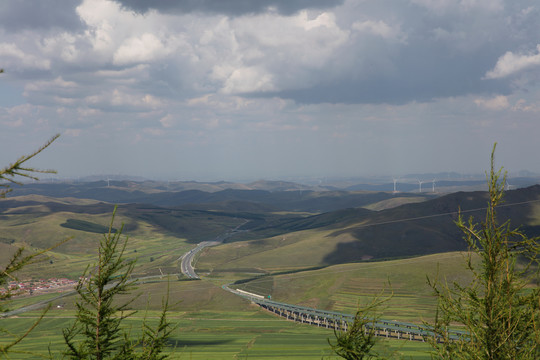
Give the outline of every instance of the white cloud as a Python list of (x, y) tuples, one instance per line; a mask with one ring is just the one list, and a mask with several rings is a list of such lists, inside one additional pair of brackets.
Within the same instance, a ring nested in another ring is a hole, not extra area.
[(80, 50), (78, 47), (81, 36), (64, 32), (59, 34), (55, 34), (44, 39), (40, 49), (44, 54), (53, 59), (59, 57), (63, 61), (69, 63), (74, 63), (80, 60)]
[(18, 119), (10, 121), (2, 121), (3, 125), (13, 128), (17, 128), (23, 126), (23, 120), (22, 118), (18, 118)]
[(159, 121), (162, 125), (163, 127), (167, 128), (171, 128), (175, 123), (174, 118), (171, 114), (167, 114), (166, 116), (162, 117)]
[(16, 44), (12, 43), (0, 43), (0, 57), (2, 60), (2, 67), (21, 70), (27, 69), (31, 69), (46, 70), (50, 69), (50, 61), (26, 52), (19, 48)]
[(490, 99), (476, 99), (474, 100), (475, 104), (481, 107), (491, 110), (501, 110), (506, 109), (510, 107), (509, 101), (507, 97), (502, 95), (500, 95)]
[[(529, 79), (538, 75), (531, 70), (528, 77), (510, 77), (538, 65), (539, 8), (530, 0), (432, 0), (344, 1), (338, 6), (299, 12), (261, 11), (230, 16), (217, 13), (148, 11), (143, 15), (127, 10), (110, 0), (82, 0), (77, 8), (79, 28), (64, 27), (9, 29), (0, 22), (0, 66), (7, 70), (0, 80), (1, 99), (0, 118), (1, 138), (23, 139), (27, 134), (64, 132), (75, 147), (87, 140), (88, 168), (96, 157), (97, 141), (159, 160), (167, 153), (184, 169), (193, 164), (206, 164), (189, 170), (196, 174), (199, 168), (231, 163), (212, 160), (226, 148), (234, 158), (248, 154), (257, 160), (241, 162), (254, 173), (271, 168), (260, 157), (273, 161), (286, 162), (291, 169), (313, 158), (312, 173), (326, 166), (335, 166), (336, 173), (349, 171), (351, 161), (367, 171), (393, 171), (392, 166), (407, 166), (413, 158), (426, 168), (432, 154), (424, 149), (438, 147), (443, 131), (449, 148), (436, 156), (463, 159), (485, 145), (476, 141), (485, 136), (488, 149), (493, 140), (515, 136), (517, 150), (526, 144), (532, 148), (535, 141), (523, 141), (538, 133), (538, 83)], [(503, 125), (511, 110), (516, 125), (510, 134)], [(105, 157), (94, 161), (97, 167), (111, 159)], [(250, 92), (263, 93), (263, 97), (243, 95)], [(445, 160), (435, 159), (430, 163), (438, 166)], [(117, 144), (109, 139), (122, 133)], [(455, 142), (462, 153), (453, 155)], [(180, 151), (188, 143), (194, 151)], [(336, 159), (342, 159), (347, 165), (340, 168)], [(26, 101), (28, 108), (13, 108)], [(332, 135), (349, 135), (333, 141)], [(474, 134), (468, 146), (466, 134)], [(391, 151), (379, 147), (391, 143)], [(482, 76), (499, 81), (482, 81)], [(528, 53), (514, 49), (532, 49)]]
[(147, 128), (143, 129), (143, 131), (144, 133), (149, 134), (153, 136), (161, 136), (165, 134), (164, 130), (156, 128)]
[(122, 44), (115, 52), (113, 56), (113, 63), (119, 65), (138, 63), (148, 63), (163, 57), (174, 51), (174, 48), (169, 45), (167, 47), (154, 35), (150, 33), (146, 33), (139, 37), (132, 37), (125, 40)]
[(226, 94), (230, 94), (250, 92), (260, 92), (276, 90), (276, 88), (272, 82), (273, 76), (260, 67), (245, 67), (236, 69), (232, 72), (226, 81), (222, 90)]
[(72, 98), (63, 97), (59, 96), (53, 96), (53, 100), (58, 104), (65, 105), (65, 106), (70, 105), (74, 105), (76, 102), (76, 100)]
[(529, 112), (534, 112), (532, 113), (540, 112), (540, 101), (536, 103), (530, 103), (525, 100), (526, 99), (521, 99), (516, 102), (516, 103), (512, 108), (512, 110), (516, 111)]
[(82, 131), (81, 129), (66, 129), (67, 130), (63, 133), (67, 136), (74, 137), (79, 137)]
[(230, 46), (226, 47), (213, 42), (214, 49), (224, 53), (213, 63), (211, 76), (222, 83), (222, 91), (226, 93), (235, 93), (247, 91), (276, 91), (311, 85), (317, 78), (313, 72), (318, 71), (317, 76), (326, 76), (324, 68), (334, 61), (349, 39), (349, 30), (343, 30), (337, 25), (335, 14), (328, 12), (308, 15), (305, 11), (293, 16), (283, 16), (272, 14), (236, 18), (230, 21), (220, 23), (220, 37), (225, 39)]
[(121, 20), (119, 6), (113, 2), (104, 0), (85, 0), (78, 6), (76, 10), (80, 17), (88, 26), (84, 34), (86, 38), (92, 46), (92, 50), (95, 60), (102, 61), (109, 57), (115, 46), (115, 42), (113, 36), (116, 30), (118, 35), (121, 35), (120, 30), (114, 26), (119, 24)]
[(297, 16), (297, 20), (300, 26), (301, 26), (306, 30), (310, 30), (321, 27), (324, 27), (328, 29), (336, 29), (337, 27), (336, 22), (335, 24), (336, 19), (334, 14), (330, 12), (324, 12), (320, 14), (312, 20), (309, 19), (307, 11), (303, 11)]
[(164, 27), (158, 22), (166, 16), (157, 17), (152, 13), (142, 16), (130, 11), (121, 8), (119, 4), (113, 1), (103, 0), (84, 0), (81, 5), (77, 7), (77, 12), (87, 27), (84, 33), (84, 40), (91, 45), (92, 62), (107, 63), (111, 61), (116, 64), (122, 65), (149, 61), (162, 55), (165, 50), (165, 45), (160, 41), (159, 29)]
[(379, 21), (368, 20), (363, 22), (358, 21), (352, 24), (352, 28), (360, 32), (365, 32), (373, 34), (381, 37), (388, 40), (394, 40), (399, 42), (406, 43), (407, 35), (400, 30), (399, 26), (391, 26), (383, 21), (379, 20)]
[(103, 114), (100, 110), (96, 109), (81, 107), (82, 108), (77, 108), (77, 115), (81, 116), (82, 117), (87, 117), (92, 116), (103, 115)]
[(99, 94), (95, 95), (91, 95), (84, 98), (84, 102), (89, 106), (94, 107), (113, 107), (117, 110), (130, 111), (147, 111), (158, 108), (165, 104), (159, 99), (149, 94), (140, 94), (129, 92), (129, 89), (122, 89), (116, 88), (111, 91), (103, 91)]
[(348, 36), (347, 32), (342, 30), (337, 26), (334, 14), (325, 12), (309, 17), (305, 11), (289, 17), (272, 14), (236, 18), (232, 20), (221, 18), (212, 26), (205, 29), (201, 34), (199, 45), (193, 51), (202, 64), (211, 64), (210, 79), (214, 81), (224, 94), (235, 94), (247, 92), (258, 92), (277, 91), (308, 83), (313, 78), (310, 73), (311, 69), (321, 69), (331, 59), (336, 56), (336, 49), (344, 44)]
[(537, 46), (537, 54), (532, 53), (524, 54), (515, 54), (509, 51), (499, 58), (493, 70), (488, 71), (485, 76), (486, 79), (493, 79), (502, 78), (513, 74), (525, 69), (540, 65), (540, 43)]
[(25, 91), (48, 91), (62, 89), (72, 89), (77, 87), (77, 83), (70, 81), (65, 81), (62, 77), (58, 77), (51, 81), (39, 81), (27, 84), (25, 87)]

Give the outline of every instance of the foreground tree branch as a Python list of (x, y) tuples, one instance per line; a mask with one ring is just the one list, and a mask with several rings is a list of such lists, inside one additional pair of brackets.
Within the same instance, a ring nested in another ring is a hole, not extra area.
[(61, 134), (56, 134), (42, 146), (31, 154), (22, 156), (13, 163), (0, 170), (0, 180), (4, 180), (8, 182), (7, 184), (0, 184), (4, 189), (0, 190), (0, 198), (4, 198), (7, 193), (11, 191), (10, 185), (14, 184), (23, 185), (17, 178), (20, 177), (35, 180), (40, 180), (35, 174), (52, 174), (57, 172), (54, 170), (42, 170), (30, 167), (24, 167), (25, 163), (36, 156), (52, 144)]
[[(17, 280), (15, 273), (23, 268), (39, 260), (39, 256), (61, 245), (70, 239), (68, 238), (58, 243), (47, 249), (32, 253), (27, 253), (24, 247), (17, 249), (7, 264), (0, 269), (0, 287), (7, 288), (5, 293), (0, 294), (0, 312), (2, 313), (6, 311), (5, 301), (9, 299), (13, 294), (12, 290), (7, 286), (8, 282)], [(53, 170), (41, 170), (29, 167), (23, 167), (26, 161), (31, 159), (40, 153), (53, 143), (59, 137), (58, 133), (42, 146), (31, 154), (22, 156), (12, 164), (0, 170), (0, 180), (7, 180), (9, 184), (0, 184), (4, 189), (0, 190), (0, 198), (4, 198), (7, 193), (11, 191), (10, 184), (21, 184), (18, 180), (18, 176), (38, 180), (34, 173), (57, 173)], [(12, 339), (6, 344), (0, 345), (0, 356), (7, 356), (11, 349), (29, 335), (32, 330), (38, 325), (47, 311), (46, 309), (39, 318), (22, 334), (11, 334), (2, 329), (0, 331)], [(0, 69), (0, 73), (2, 73), (3, 69)]]
[[(517, 228), (512, 228), (509, 222), (499, 223), (497, 217), (497, 206), (501, 204), (504, 194), (504, 185), (506, 181), (506, 173), (502, 174), (502, 169), (496, 171), (494, 164), (495, 144), (491, 156), (491, 166), (487, 178), (489, 189), (489, 200), (484, 222), (476, 224), (471, 217), (466, 223), (461, 215), (456, 223), (463, 233), (470, 250), (465, 261), (467, 268), (473, 275), (473, 281), (466, 286), (444, 283), (440, 285), (436, 280), (427, 279), (438, 299), (438, 309), (434, 327), (440, 340), (432, 339), (433, 356), (442, 359), (540, 359), (540, 292), (538, 286), (539, 237), (529, 238)], [(447, 331), (450, 327), (459, 325), (469, 334), (456, 341), (449, 338)], [(477, 257), (482, 261), (476, 266), (473, 257)]]
[(130, 279), (135, 265), (135, 260), (127, 260), (124, 255), (127, 244), (127, 237), (122, 242), (121, 237), (123, 226), (115, 232), (113, 227), (116, 211), (115, 207), (110, 224), (108, 233), (103, 235), (99, 245), (97, 264), (91, 268), (87, 268), (77, 286), (76, 290), (80, 298), (76, 304), (77, 310), (76, 319), (73, 326), (63, 331), (64, 340), (67, 347), (65, 354), (70, 359), (163, 359), (167, 357), (162, 352), (169, 336), (174, 328), (167, 320), (168, 300), (164, 300), (162, 313), (157, 329), (152, 329), (145, 321), (143, 325), (143, 334), (141, 339), (131, 339), (127, 330), (121, 327), (122, 321), (134, 313), (130, 309), (130, 305), (137, 297), (130, 297), (127, 301), (118, 303), (117, 295), (128, 294), (135, 288), (135, 281)]

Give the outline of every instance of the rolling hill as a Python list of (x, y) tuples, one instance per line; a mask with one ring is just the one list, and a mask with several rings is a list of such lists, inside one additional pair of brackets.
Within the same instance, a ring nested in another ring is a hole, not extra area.
[[(217, 270), (240, 268), (248, 268), (260, 271), (271, 271), (356, 262), (367, 260), (407, 257), (453, 251), (466, 250), (466, 244), (459, 230), (455, 224), (460, 209), (465, 217), (474, 216), (477, 222), (483, 218), (488, 195), (484, 192), (459, 192), (423, 202), (403, 205), (393, 208), (380, 211), (372, 211), (365, 209), (348, 209), (295, 219), (276, 219), (257, 224), (238, 240), (246, 240), (240, 244), (232, 243), (216, 248), (208, 249), (201, 257), (198, 265), (202, 268)], [(499, 208), (498, 215), (501, 222), (508, 220), (516, 226), (523, 225), (522, 229), (530, 236), (540, 235), (540, 186), (535, 186), (506, 192), (505, 204)]]
[[(108, 203), (119, 204), (137, 203), (168, 207), (180, 207), (205, 210), (212, 209), (230, 210), (226, 207), (234, 203), (239, 209), (255, 210), (256, 206), (262, 207), (259, 212), (282, 211), (290, 211), (319, 213), (333, 211), (350, 207), (361, 207), (388, 200), (395, 199), (395, 195), (389, 192), (343, 191), (324, 191), (306, 190), (301, 186), (283, 182), (260, 182), (252, 184), (253, 188), (244, 189), (228, 188), (217, 191), (205, 191), (194, 189), (175, 191), (166, 191), (158, 186), (153, 187), (146, 183), (141, 184), (127, 181), (112, 181), (111, 186), (107, 186), (106, 180), (94, 183), (66, 184), (29, 184), (23, 187), (16, 188), (13, 194), (18, 196), (25, 195), (39, 195), (56, 198), (68, 197), (82, 199), (90, 199)], [(402, 193), (399, 198), (419, 198), (418, 194)], [(421, 199), (427, 199), (435, 197), (434, 195), (422, 194)]]
[[(47, 197), (40, 195), (18, 196), (0, 200), (0, 241), (9, 246), (25, 245), (36, 248), (46, 248), (62, 238), (73, 236), (72, 240), (51, 254), (55, 260), (83, 264), (83, 258), (95, 248), (95, 235), (107, 227), (113, 207), (111, 203), (99, 200), (109, 194), (120, 193), (129, 203), (122, 203), (118, 209), (118, 229), (120, 221), (125, 224), (124, 233), (131, 237), (132, 250), (145, 259), (160, 260), (155, 264), (144, 265), (149, 269), (158, 263), (162, 266), (175, 266), (172, 253), (164, 258), (160, 255), (173, 249), (186, 248), (201, 241), (209, 240), (241, 224), (243, 232), (227, 239), (227, 244), (206, 250), (200, 257), (197, 266), (210, 272), (244, 269), (255, 272), (270, 272), (380, 259), (397, 258), (464, 250), (465, 244), (454, 222), (459, 208), (468, 216), (482, 217), (487, 198), (485, 192), (460, 192), (438, 197), (427, 198), (404, 194), (334, 191), (278, 191), (230, 189), (212, 192), (190, 190), (170, 193), (161, 191), (146, 192), (104, 187), (99, 182), (94, 188), (87, 186), (76, 190), (64, 187), (63, 193), (77, 196)], [(506, 205), (498, 209), (501, 220), (510, 219), (530, 234), (540, 234), (540, 207), (536, 201), (540, 198), (540, 185), (506, 192)], [(47, 192), (63, 192), (53, 183)], [(92, 199), (77, 199), (85, 194)], [(382, 209), (376, 211), (364, 207)]]

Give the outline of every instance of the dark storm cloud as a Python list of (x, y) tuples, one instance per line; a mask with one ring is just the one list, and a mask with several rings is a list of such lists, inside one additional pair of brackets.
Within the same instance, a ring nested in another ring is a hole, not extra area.
[(288, 90), (273, 93), (245, 94), (246, 97), (277, 97), (294, 100), (299, 103), (310, 104), (324, 103), (361, 104), (389, 104), (400, 105), (412, 102), (428, 102), (438, 98), (461, 96), (472, 94), (482, 94), (486, 95), (497, 94), (510, 94), (510, 87), (506, 81), (500, 80), (496, 81), (492, 80), (484, 82), (468, 83), (459, 82), (449, 85), (441, 86), (441, 81), (447, 81), (447, 79), (425, 78), (408, 82), (373, 76), (373, 77), (361, 80), (345, 79), (338, 81), (323, 83), (313, 88)]
[(164, 13), (189, 13), (193, 12), (212, 13), (217, 13), (235, 16), (265, 12), (269, 8), (275, 8), (280, 14), (289, 15), (303, 9), (322, 8), (327, 8), (336, 6), (342, 4), (344, 0), (231, 0), (227, 1), (221, 0), (179, 0), (175, 1), (167, 0), (156, 0), (152, 1), (142, 0), (116, 0), (125, 7), (141, 13), (145, 13), (151, 9)]
[[(487, 12), (482, 7), (466, 11), (462, 9), (438, 13), (422, 7), (396, 2), (394, 7), (382, 10), (375, 8), (379, 3), (369, 3), (360, 14), (340, 13), (344, 25), (356, 21), (364, 32), (339, 49), (339, 55), (334, 57), (322, 71), (314, 71), (309, 78), (313, 81), (308, 85), (300, 82), (273, 92), (259, 92), (243, 95), (253, 97), (280, 97), (307, 104), (326, 103), (367, 104), (405, 104), (411, 102), (425, 102), (440, 98), (474, 95), (510, 95), (516, 88), (515, 78), (510, 76), (487, 80), (486, 75), (495, 65), (500, 57), (509, 50), (517, 54), (530, 52), (536, 49), (540, 27), (538, 16), (539, 10), (526, 0), (519, 4), (510, 3), (504, 11)], [(371, 30), (378, 23), (374, 22), (363, 25), (364, 19), (383, 19), (387, 25), (400, 24), (403, 41), (391, 41), (366, 33), (366, 29)], [(321, 76), (326, 73), (335, 73), (333, 77)], [(275, 70), (276, 76), (284, 70)]]
[(452, 54), (450, 49), (432, 47), (426, 48), (412, 46), (405, 48), (396, 55), (393, 60), (394, 69), (387, 71), (377, 67), (376, 59), (371, 59), (372, 63), (359, 65), (359, 69), (352, 69), (342, 77), (321, 81), (313, 86), (308, 88), (289, 89), (271, 93), (251, 94), (251, 97), (271, 97), (275, 96), (294, 100), (300, 103), (312, 104), (317, 103), (372, 104), (403, 104), (411, 102), (428, 102), (438, 98), (442, 98), (478, 94), (486, 95), (511, 93), (511, 83), (510, 79), (485, 80), (484, 75), (493, 65), (493, 59), (496, 59), (501, 50), (487, 49), (480, 49), (476, 52), (467, 55), (461, 55)]
[(75, 10), (82, 0), (78, 1), (68, 0), (7, 0), (0, 3), (0, 26), (8, 31), (17, 31), (31, 29), (37, 29), (41, 30), (53, 28), (60, 28), (68, 30), (76, 30), (82, 26), (80, 19)]

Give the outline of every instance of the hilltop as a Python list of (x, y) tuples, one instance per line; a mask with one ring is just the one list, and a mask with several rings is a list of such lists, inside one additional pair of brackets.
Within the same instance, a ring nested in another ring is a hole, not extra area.
[[(200, 266), (209, 269), (253, 268), (262, 269), (293, 268), (327, 265), (378, 259), (395, 258), (464, 250), (464, 243), (454, 223), (459, 208), (468, 216), (481, 217), (487, 200), (485, 192), (459, 192), (441, 196), (414, 193), (368, 192), (363, 191), (265, 190), (229, 189), (212, 192), (193, 190), (170, 192), (160, 190), (142, 191), (142, 184), (111, 182), (108, 187), (106, 181), (83, 185), (42, 184), (20, 188), (17, 192), (56, 194), (56, 197), (40, 195), (13, 196), (0, 201), (0, 214), (3, 218), (1, 242), (10, 245), (25, 244), (40, 248), (49, 246), (63, 236), (74, 236), (75, 240), (63, 246), (67, 255), (70, 250), (88, 254), (94, 243), (85, 241), (106, 228), (114, 203), (119, 203), (119, 220), (125, 223), (124, 232), (134, 238), (133, 242), (137, 247), (138, 239), (153, 233), (155, 238), (169, 238), (171, 242), (186, 245), (208, 240), (240, 224), (244, 232), (227, 239), (228, 244), (207, 251), (200, 257)], [(524, 225), (524, 230), (530, 234), (539, 234), (538, 221), (540, 217), (536, 203), (526, 203), (540, 198), (540, 186), (507, 191), (505, 204), (524, 203), (516, 206), (502, 206), (499, 211), (502, 220), (511, 219), (513, 223)], [(272, 184), (277, 188), (288, 188), (294, 184), (282, 182)], [(151, 249), (151, 242), (145, 239), (147, 249)], [(32, 234), (41, 234), (36, 239)]]
[[(233, 243), (208, 250), (201, 257), (199, 264), (202, 268), (215, 269), (249, 268), (266, 271), (338, 264), (370, 260), (406, 257), (445, 252), (466, 250), (466, 245), (459, 230), (455, 224), (459, 210), (466, 217), (473, 216), (479, 222), (484, 215), (487, 198), (486, 192), (460, 192), (421, 202), (403, 205), (379, 211), (373, 211), (365, 209), (346, 209), (295, 219), (274, 219), (270, 221), (261, 222), (250, 228), (250, 232), (238, 240), (245, 240), (240, 244)], [(510, 220), (515, 225), (522, 225), (522, 229), (530, 236), (540, 235), (540, 185), (506, 192), (505, 206), (501, 206), (498, 213), (500, 221)]]
[(205, 191), (194, 188), (185, 189), (183, 183), (168, 186), (173, 189), (174, 185), (181, 190), (166, 190), (163, 183), (123, 181), (99, 181), (90, 183), (77, 183), (29, 184), (15, 189), (11, 196), (38, 195), (54, 198), (66, 198), (87, 199), (116, 204), (148, 204), (167, 207), (181, 207), (187, 209), (237, 211), (268, 212), (275, 211), (286, 211), (319, 213), (332, 211), (350, 207), (366, 206), (393, 199), (415, 198), (415, 202), (438, 196), (433, 194), (423, 194), (401, 193), (397, 195), (387, 192), (352, 191), (340, 190), (322, 190), (316, 187), (307, 187), (293, 183), (260, 181), (249, 185), (242, 185), (226, 183), (219, 183), (220, 188), (216, 188), (217, 184), (199, 184), (199, 188), (206, 188), (211, 185), (211, 191)]

